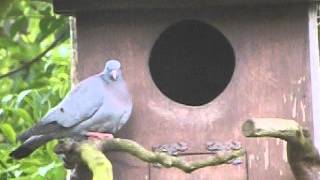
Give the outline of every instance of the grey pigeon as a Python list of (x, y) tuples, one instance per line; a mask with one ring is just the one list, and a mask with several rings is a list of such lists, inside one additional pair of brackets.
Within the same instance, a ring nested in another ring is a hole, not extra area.
[(95, 136), (99, 138), (101, 133), (109, 133), (113, 134), (119, 130), (128, 120), (132, 111), (132, 100), (121, 72), (119, 61), (115, 60), (108, 60), (102, 73), (94, 75), (82, 81), (70, 91), (62, 101), (48, 112), (36, 125), (25, 132), (17, 138), (24, 143), (10, 154), (10, 156), (16, 159), (24, 158), (30, 154), (39, 147), (51, 140), (69, 137), (76, 137)]

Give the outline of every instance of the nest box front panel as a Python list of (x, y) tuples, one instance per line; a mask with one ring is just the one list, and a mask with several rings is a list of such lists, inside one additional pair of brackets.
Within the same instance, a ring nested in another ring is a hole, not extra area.
[[(123, 65), (124, 76), (127, 81), (134, 98), (134, 110), (132, 119), (118, 134), (123, 137), (132, 139), (149, 149), (157, 145), (183, 141), (189, 146), (188, 151), (201, 154), (208, 152), (206, 144), (212, 141), (226, 142), (232, 140), (241, 141), (248, 153), (244, 164), (237, 166), (223, 166), (215, 168), (205, 168), (188, 175), (174, 169), (157, 168), (123, 154), (117, 153), (112, 154), (116, 179), (212, 179), (248, 179), (289, 179), (293, 178), (286, 160), (283, 142), (272, 140), (248, 140), (241, 135), (241, 124), (247, 117), (280, 117), (298, 119), (302, 125), (311, 126), (311, 101), (308, 52), (307, 6), (289, 6), (283, 7), (228, 7), (203, 10), (187, 9), (180, 9), (145, 11), (122, 11), (77, 14), (78, 61), (75, 65), (76, 69), (75, 77), (82, 79), (101, 70), (105, 58), (118, 58)], [(189, 159), (203, 158), (205, 154), (185, 157)]]

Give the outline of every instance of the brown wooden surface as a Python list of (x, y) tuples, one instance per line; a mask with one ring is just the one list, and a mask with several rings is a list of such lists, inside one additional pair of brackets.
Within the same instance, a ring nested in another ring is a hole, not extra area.
[[(196, 10), (182, 10), (124, 11), (95, 14), (86, 13), (77, 15), (78, 61), (74, 76), (78, 81), (102, 70), (106, 58), (119, 58), (123, 64), (124, 74), (134, 98), (134, 108), (133, 117), (120, 132), (120, 137), (133, 139), (150, 150), (153, 145), (181, 141), (187, 142), (193, 151), (204, 151), (204, 144), (210, 140), (226, 141), (231, 140), (241, 140), (248, 152), (247, 169), (245, 164), (238, 167), (230, 166), (224, 166), (216, 168), (206, 168), (188, 175), (173, 169), (154, 168), (129, 156), (121, 154), (114, 154), (110, 156), (114, 163), (115, 179), (120, 180), (134, 179), (171, 180), (208, 180), (212, 179), (221, 180), (246, 179), (258, 180), (271, 179), (291, 180), (293, 177), (285, 158), (285, 147), (283, 142), (269, 139), (263, 139), (253, 140), (244, 138), (241, 133), (241, 124), (247, 117), (280, 117), (300, 120), (301, 125), (305, 125), (312, 129), (311, 112), (311, 97), (308, 52), (308, 20), (307, 5), (277, 6), (242, 8), (231, 7)], [(198, 19), (215, 26), (227, 37), (234, 48), (236, 57), (236, 68), (230, 83), (221, 95), (207, 105), (196, 107), (186, 106), (172, 101), (161, 93), (153, 82), (147, 65), (150, 51), (159, 34), (172, 24), (182, 19)]]
[(87, 11), (108, 10), (131, 9), (145, 9), (174, 8), (201, 8), (210, 6), (225, 5), (239, 5), (243, 4), (247, 5), (264, 4), (278, 4), (285, 3), (283, 4), (294, 3), (316, 2), (320, 0), (196, 0), (198, 1), (192, 0), (133, 0), (73, 0), (53, 0), (55, 12), (68, 14), (72, 14), (76, 12)]

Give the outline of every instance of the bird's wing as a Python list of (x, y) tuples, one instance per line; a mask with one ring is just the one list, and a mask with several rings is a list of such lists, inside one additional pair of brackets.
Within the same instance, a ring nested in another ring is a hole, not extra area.
[(103, 90), (104, 86), (102, 81), (98, 76), (94, 76), (90, 78), (83, 81), (69, 92), (66, 96), (58, 105), (53, 108), (44, 116), (40, 122), (39, 122), (33, 127), (21, 135), (19, 139), (23, 141), (34, 135), (47, 134), (57, 132), (74, 126), (85, 120), (90, 119), (99, 109), (103, 103)]
[(29, 139), (30, 137), (35, 135), (50, 134), (63, 131), (66, 128), (62, 126), (55, 122), (49, 123), (46, 124), (40, 121), (41, 122), (39, 122), (28, 130), (23, 133), (17, 138), (18, 140), (23, 142)]
[(79, 123), (92, 117), (103, 104), (104, 85), (100, 77), (94, 76), (85, 80), (80, 83), (66, 95), (66, 97), (55, 107), (49, 111), (42, 121), (45, 123), (57, 122), (60, 125), (64, 127), (71, 127)]

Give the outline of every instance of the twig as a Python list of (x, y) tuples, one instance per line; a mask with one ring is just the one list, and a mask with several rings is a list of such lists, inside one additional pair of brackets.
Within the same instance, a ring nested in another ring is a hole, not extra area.
[[(66, 167), (72, 169), (75, 174), (72, 179), (90, 179), (90, 176), (88, 177), (89, 170), (84, 168), (83, 162), (79, 161), (79, 154), (82, 150), (79, 151), (79, 147), (81, 147), (83, 143), (85, 144), (89, 144), (92, 146), (97, 147), (103, 152), (116, 151), (129, 153), (130, 155), (134, 156), (143, 161), (149, 163), (160, 164), (166, 168), (175, 167), (187, 173), (190, 173), (198, 169), (209, 166), (215, 166), (223, 164), (230, 164), (231, 161), (243, 156), (244, 154), (244, 150), (234, 150), (219, 152), (216, 154), (208, 157), (208, 158), (196, 161), (185, 161), (183, 158), (174, 156), (161, 152), (154, 152), (147, 150), (143, 147), (137, 143), (131, 140), (124, 139), (120, 139), (116, 138), (111, 140), (103, 141), (84, 141), (79, 143), (70, 141), (66, 141), (57, 145), (55, 151), (58, 154), (64, 154), (66, 158), (64, 159)], [(91, 171), (93, 177), (95, 173)]]
[(60, 42), (60, 41), (64, 40), (64, 38), (67, 34), (67, 32), (65, 31), (56, 38), (55, 41), (42, 52), (34, 58), (29, 61), (25, 63), (20, 67), (5, 74), (0, 75), (0, 79), (3, 78), (10, 76), (24, 69), (28, 68), (33, 64), (36, 62), (41, 60), (46, 54), (48, 52), (57, 46)]
[(242, 130), (243, 134), (247, 137), (270, 137), (279, 138), (287, 141), (287, 155), (290, 166), (293, 173), (298, 180), (311, 180), (320, 179), (320, 158), (319, 154), (317, 150), (313, 144), (310, 136), (310, 132), (306, 129), (300, 126), (296, 121), (277, 118), (252, 118), (243, 123)]
[(110, 141), (106, 141), (102, 143), (102, 149), (106, 151), (114, 150), (128, 153), (136, 157), (145, 162), (152, 163), (158, 163), (168, 168), (175, 167), (187, 173), (190, 173), (198, 169), (208, 166), (214, 166), (224, 164), (229, 164), (230, 160), (238, 158), (244, 155), (244, 150), (239, 150), (229, 151), (218, 153), (213, 156), (211, 156), (206, 159), (190, 162), (188, 162), (179, 157), (169, 155), (165, 153), (161, 152), (154, 152), (147, 150), (137, 143), (133, 141), (125, 139), (119, 139), (117, 138)]

